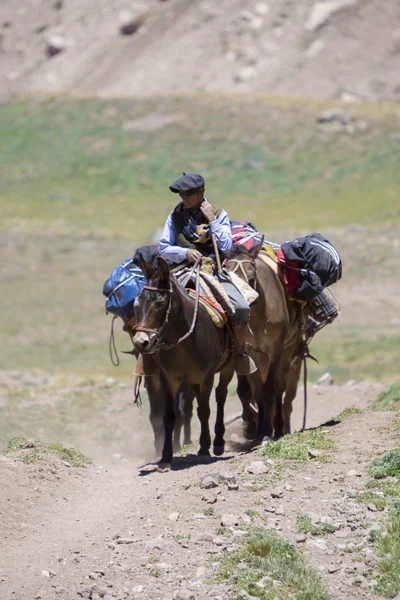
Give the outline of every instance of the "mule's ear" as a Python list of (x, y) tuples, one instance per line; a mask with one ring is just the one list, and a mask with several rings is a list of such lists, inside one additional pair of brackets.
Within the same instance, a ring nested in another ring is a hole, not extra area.
[(153, 274), (154, 271), (150, 264), (145, 261), (140, 251), (137, 255), (137, 260), (138, 258), (139, 265), (143, 272), (147, 280), (149, 280)]
[(169, 280), (169, 268), (167, 262), (160, 256), (158, 256), (157, 259), (158, 267), (158, 271), (160, 276), (162, 280), (168, 284)]
[(259, 253), (262, 249), (264, 244), (264, 236), (263, 234), (261, 241), (254, 246), (250, 251), (249, 249), (249, 254), (251, 255), (253, 259), (257, 258), (257, 257)]

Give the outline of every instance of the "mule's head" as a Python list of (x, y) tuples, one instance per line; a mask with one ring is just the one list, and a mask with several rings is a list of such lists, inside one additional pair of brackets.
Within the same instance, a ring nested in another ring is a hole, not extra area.
[(245, 280), (249, 285), (255, 289), (256, 285), (257, 270), (255, 261), (263, 245), (263, 239), (262, 241), (249, 250), (243, 244), (233, 244), (230, 250), (225, 253), (225, 261), (224, 266), (228, 272), (235, 272), (240, 278)]
[(134, 345), (138, 352), (146, 354), (153, 353), (156, 349), (158, 340), (167, 321), (171, 303), (171, 291), (170, 276), (168, 266), (164, 259), (158, 257), (158, 267), (155, 271), (139, 254), (139, 262), (148, 282), (135, 302), (135, 312), (137, 324), (136, 329), (136, 333), (133, 339)]

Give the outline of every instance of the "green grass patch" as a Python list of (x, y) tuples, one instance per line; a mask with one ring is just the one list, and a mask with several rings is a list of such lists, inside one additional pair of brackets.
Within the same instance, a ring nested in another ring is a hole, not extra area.
[(341, 421), (345, 418), (352, 415), (357, 414), (362, 414), (362, 410), (356, 407), (349, 407), (351, 408), (347, 408), (340, 413), (335, 419), (336, 420)]
[(380, 573), (378, 577), (378, 582), (374, 589), (375, 592), (387, 598), (392, 598), (400, 592), (400, 501), (396, 502), (389, 514), (386, 536), (381, 535), (377, 539), (377, 545), (379, 558), (378, 567)]
[(216, 516), (215, 511), (216, 510), (212, 507), (208, 507), (204, 509), (202, 511), (205, 516)]
[(308, 514), (303, 514), (298, 516), (297, 520), (297, 524), (299, 532), (304, 534), (310, 533), (313, 535), (322, 535), (335, 532), (338, 529), (334, 525), (326, 523), (317, 524), (313, 524), (311, 519)]
[(72, 448), (65, 447), (60, 444), (48, 443), (47, 444), (39, 441), (29, 441), (24, 438), (17, 437), (10, 440), (7, 446), (7, 452), (14, 453), (19, 451), (21, 461), (27, 464), (45, 460), (50, 455), (54, 455), (60, 458), (72, 466), (79, 467), (85, 467), (92, 462), (82, 453)]
[[(395, 135), (398, 110), (395, 105), (379, 115), (374, 106), (352, 107), (352, 112), (364, 120), (369, 113), (369, 129), (356, 135), (341, 134), (327, 135), (315, 124), (315, 111), (324, 108), (311, 102), (297, 102), (295, 106), (268, 97), (218, 96), (197, 95), (188, 97), (154, 97), (150, 99), (101, 100), (93, 98), (79, 99), (67, 97), (28, 100), (0, 106), (0, 181), (3, 230), (17, 227), (26, 231), (38, 231), (45, 227), (54, 232), (76, 231), (85, 234), (124, 235), (142, 242), (156, 226), (154, 215), (166, 215), (173, 201), (167, 187), (181, 171), (201, 171), (206, 177), (211, 199), (223, 198), (231, 217), (251, 220), (270, 231), (295, 226), (300, 229), (313, 229), (360, 222), (370, 225), (400, 223), (400, 212), (397, 200), (400, 184), (398, 175), (399, 159), (398, 141)], [(126, 124), (152, 114), (179, 114), (185, 117), (167, 127), (138, 134), (126, 129)]]
[[(313, 429), (285, 436), (277, 442), (268, 444), (260, 449), (261, 453), (268, 458), (278, 458), (297, 461), (306, 461), (310, 459), (308, 450), (311, 449), (325, 451), (329, 451), (334, 449), (336, 445), (335, 441), (328, 438), (326, 434), (320, 429)], [(329, 454), (321, 453), (317, 460), (324, 461), (329, 459)]]
[[(318, 365), (309, 360), (309, 376), (311, 381), (315, 381), (325, 372), (330, 372), (334, 378), (335, 382), (344, 382), (349, 380), (364, 381), (395, 381), (399, 378), (398, 359), (400, 352), (400, 336), (389, 332), (380, 333), (379, 329), (374, 335), (374, 339), (364, 339), (364, 330), (351, 327), (339, 331), (333, 323), (332, 328), (327, 327), (325, 331), (318, 334), (310, 345), (310, 353), (320, 361)], [(393, 395), (397, 398), (400, 384), (395, 384)], [(398, 403), (398, 399), (391, 404)], [(387, 408), (383, 404), (381, 408)]]
[(357, 500), (365, 504), (374, 504), (378, 510), (383, 510), (387, 507), (388, 502), (384, 494), (379, 493), (380, 489), (375, 491), (369, 491), (363, 492), (358, 496)]
[(391, 410), (396, 410), (400, 409), (400, 383), (394, 383), (386, 390), (380, 393), (374, 402), (373, 407), (378, 409)]
[[(290, 598), (297, 600), (329, 600), (329, 596), (323, 587), (315, 571), (308, 566), (304, 555), (298, 553), (292, 544), (272, 532), (251, 528), (246, 536), (239, 541), (240, 548), (236, 552), (226, 553), (222, 556), (217, 577), (217, 582), (223, 582), (235, 576), (237, 580), (234, 585), (235, 593), (239, 595), (231, 598), (240, 598), (240, 590), (244, 590), (251, 595), (264, 600), (272, 600), (276, 598), (283, 600)], [(267, 581), (264, 589), (256, 585), (265, 576), (270, 577), (273, 581)], [(275, 580), (279, 584), (273, 584)]]
[(368, 468), (368, 474), (376, 479), (380, 479), (391, 476), (400, 478), (400, 450), (393, 450), (385, 455), (385, 456), (379, 459), (374, 460), (372, 464)]

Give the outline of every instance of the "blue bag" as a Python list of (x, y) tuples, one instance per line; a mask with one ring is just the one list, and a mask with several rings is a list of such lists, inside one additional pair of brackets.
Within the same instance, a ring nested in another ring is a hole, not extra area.
[(134, 315), (134, 302), (136, 298), (141, 292), (146, 283), (146, 279), (140, 267), (134, 263), (132, 257), (125, 260), (117, 267), (113, 271), (109, 279), (104, 283), (103, 290), (103, 295), (107, 297), (105, 307), (107, 312), (119, 317), (126, 321)]

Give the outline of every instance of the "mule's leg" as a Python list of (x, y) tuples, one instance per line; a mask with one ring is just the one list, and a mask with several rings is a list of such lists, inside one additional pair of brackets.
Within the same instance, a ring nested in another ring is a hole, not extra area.
[(256, 437), (257, 425), (257, 421), (254, 416), (253, 411), (251, 408), (251, 402), (253, 397), (251, 388), (247, 376), (240, 375), (236, 376), (238, 380), (237, 393), (242, 405), (243, 435), (248, 440), (252, 440)]
[(225, 446), (224, 433), (225, 435), (224, 414), (224, 408), (228, 391), (228, 386), (233, 377), (234, 369), (230, 366), (220, 373), (219, 383), (216, 389), (216, 396), (217, 412), (215, 426), (215, 435), (213, 447), (213, 452), (215, 456), (221, 456), (224, 452)]
[(180, 442), (181, 435), (181, 431), (184, 419), (183, 415), (184, 393), (182, 389), (181, 389), (177, 396), (175, 406), (175, 413), (176, 417), (174, 431), (174, 441), (173, 445), (174, 453), (180, 452), (181, 448), (181, 440)]
[(188, 384), (182, 391), (183, 399), (183, 414), (184, 436), (184, 445), (192, 445), (191, 434), (191, 422), (193, 414), (193, 403), (195, 396), (193, 391)]
[(161, 392), (159, 376), (157, 375), (146, 377), (146, 388), (148, 395), (150, 407), (150, 413), (149, 418), (153, 430), (154, 440), (155, 454), (158, 459), (161, 455), (164, 441), (163, 410), (163, 396)]
[(193, 386), (195, 390), (198, 404), (197, 413), (201, 424), (200, 443), (200, 448), (198, 452), (198, 456), (210, 456), (210, 452), (211, 440), (209, 427), (210, 407), (210, 396), (212, 389), (214, 376), (212, 375), (206, 377), (200, 385)]
[(284, 411), (284, 434), (291, 434), (290, 416), (291, 418), (292, 408), (293, 402), (296, 396), (298, 383), (300, 376), (302, 364), (302, 359), (301, 355), (296, 355), (292, 361), (288, 378), (284, 400), (283, 413)]
[(162, 372), (160, 378), (161, 388), (163, 392), (164, 402), (164, 445), (162, 453), (162, 457), (159, 466), (159, 471), (165, 471), (170, 469), (173, 455), (173, 434), (176, 420), (175, 409), (175, 400), (179, 389), (179, 385), (176, 389), (171, 389), (163, 373)]
[(283, 404), (282, 400), (283, 396), (283, 392), (279, 389), (276, 394), (275, 403), (274, 429), (274, 440), (279, 440), (283, 436), (284, 432), (284, 425)]
[(268, 371), (267, 379), (266, 379), (263, 390), (264, 404), (263, 402), (264, 408), (263, 420), (259, 422), (259, 434), (260, 438), (259, 441), (263, 444), (270, 442), (273, 438), (273, 426), (276, 403), (277, 386), (279, 370), (279, 358), (271, 361)]

